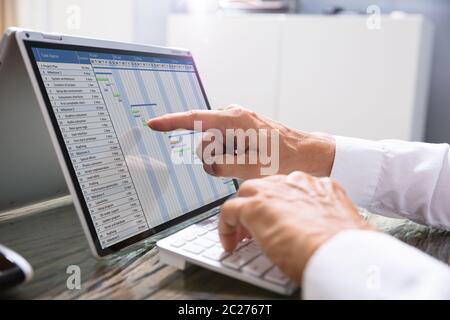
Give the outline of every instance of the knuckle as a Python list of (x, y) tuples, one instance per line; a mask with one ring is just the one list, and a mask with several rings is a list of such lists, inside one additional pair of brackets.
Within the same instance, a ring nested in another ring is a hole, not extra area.
[(262, 196), (254, 196), (252, 199), (251, 204), (252, 202), (252, 206), (255, 210), (253, 211), (257, 212), (259, 211), (267, 205), (267, 199)]
[(295, 171), (291, 172), (288, 176), (295, 178), (303, 178), (307, 177), (307, 174), (301, 171)]
[(251, 197), (247, 203), (246, 210), (242, 210), (244, 211), (248, 221), (252, 221), (264, 219), (269, 215), (270, 215), (270, 210), (268, 210), (271, 204), (270, 203), (268, 198), (262, 195), (256, 195), (252, 197)]
[(222, 205), (220, 213), (220, 217), (225, 219), (230, 216), (233, 216), (238, 215), (241, 217), (246, 216), (253, 211), (249, 209), (251, 209), (251, 199), (247, 198), (241, 198), (237, 198), (231, 199), (226, 202)]
[(299, 183), (305, 181), (307, 181), (311, 176), (301, 171), (293, 171), (285, 177), (285, 181), (288, 183)]
[(256, 187), (256, 183), (255, 185), (256, 179), (249, 179), (251, 180), (246, 180), (246, 181), (242, 183), (239, 189), (238, 194), (240, 193), (244, 193), (249, 191), (253, 191)]
[(241, 106), (238, 106), (239, 110), (240, 110), (241, 114), (245, 115), (250, 118), (254, 117), (258, 114), (256, 112), (251, 109), (248, 109)]
[(247, 201), (241, 206), (240, 211), (243, 217), (247, 220), (254, 218), (260, 217), (265, 208), (266, 200), (259, 196), (253, 196), (245, 199), (247, 199)]
[(187, 113), (188, 117), (192, 120), (196, 120), (198, 116), (198, 111), (196, 110), (189, 110)]
[(251, 109), (249, 109), (237, 104), (230, 104), (223, 110), (226, 110), (229, 116), (234, 117), (245, 117), (252, 118), (257, 117), (257, 113)]
[(247, 114), (248, 115), (252, 117), (258, 116), (256, 115), (258, 114), (254, 111), (250, 109), (244, 109)]
[(242, 206), (241, 210), (243, 214), (248, 216), (252, 215), (252, 214), (257, 211), (254, 210), (255, 200), (256, 197), (250, 197), (245, 199), (247, 199), (247, 200)]
[(343, 189), (339, 183), (335, 180), (331, 178), (327, 177), (323, 177), (325, 178), (320, 178), (319, 180), (322, 184), (323, 185), (330, 190), (343, 190)]
[(239, 189), (237, 193), (239, 195), (240, 195), (246, 192), (251, 190), (251, 188), (248, 183), (248, 181), (243, 182), (239, 187)]
[(227, 215), (234, 207), (234, 204), (233, 199), (227, 201), (222, 205), (220, 213), (223, 215)]
[(332, 185), (334, 189), (339, 190), (343, 190), (343, 187), (335, 180), (330, 178), (331, 182)]
[(332, 184), (332, 179), (328, 177), (323, 177), (319, 179), (323, 184), (330, 185)]
[(235, 116), (233, 117), (240, 116), (246, 112), (246, 108), (245, 110), (242, 106), (236, 104), (232, 104), (227, 107), (227, 111), (228, 110), (230, 116)]
[(329, 178), (320, 178), (318, 182), (319, 182), (320, 186), (327, 192), (329, 191), (331, 184)]

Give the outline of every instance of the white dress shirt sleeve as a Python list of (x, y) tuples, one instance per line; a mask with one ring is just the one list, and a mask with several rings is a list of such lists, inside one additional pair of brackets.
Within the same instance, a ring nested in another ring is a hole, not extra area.
[(447, 265), (396, 239), (380, 232), (354, 230), (341, 232), (319, 248), (309, 260), (304, 271), (302, 287), (302, 295), (304, 299), (450, 299), (450, 269)]
[[(431, 144), (390, 140), (372, 141), (350, 138), (336, 137), (336, 154), (331, 176), (341, 184), (355, 204), (372, 212), (391, 217), (402, 217), (424, 224), (450, 230), (450, 164), (449, 155), (450, 149), (448, 144)], [(302, 287), (302, 296), (307, 299), (423, 299), (427, 298), (450, 299), (450, 268), (445, 264), (387, 235), (378, 232), (354, 230), (341, 232), (321, 246), (310, 259), (304, 271)]]
[(331, 176), (341, 184), (355, 204), (372, 212), (391, 217), (403, 217), (419, 223), (434, 226), (441, 229), (450, 230), (450, 148), (448, 144), (433, 144), (392, 140), (372, 141), (352, 138), (336, 137), (336, 154)]

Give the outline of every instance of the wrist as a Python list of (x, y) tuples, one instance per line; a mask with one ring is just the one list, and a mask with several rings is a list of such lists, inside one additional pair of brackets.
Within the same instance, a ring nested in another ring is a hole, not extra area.
[(314, 255), (319, 249), (338, 235), (343, 232), (350, 231), (367, 231), (378, 232), (379, 230), (375, 227), (369, 224), (365, 221), (360, 221), (362, 222), (352, 224), (352, 225), (334, 229), (329, 232), (321, 232), (312, 233), (308, 235), (307, 239), (302, 239), (301, 243), (298, 250), (300, 253), (301, 251), (304, 258), (300, 260), (300, 264), (298, 267), (299, 272), (298, 283), (301, 285), (304, 274), (306, 267), (311, 259)]
[(330, 135), (322, 133), (309, 133), (303, 134), (303, 138), (298, 140), (297, 151), (300, 158), (299, 164), (304, 168), (299, 169), (317, 177), (326, 177), (330, 176), (332, 170), (335, 157), (336, 147), (336, 143), (334, 137)]

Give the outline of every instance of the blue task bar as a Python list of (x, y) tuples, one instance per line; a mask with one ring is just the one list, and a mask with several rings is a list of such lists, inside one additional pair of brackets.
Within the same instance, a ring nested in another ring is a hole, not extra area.
[(54, 49), (33, 47), (32, 50), (37, 62), (71, 63), (78, 64), (91, 64), (90, 59), (101, 59), (117, 61), (145, 62), (156, 63), (178, 64), (193, 65), (193, 61), (191, 57), (187, 56), (173, 57), (164, 57), (164, 55), (153, 56), (141, 56), (137, 53), (136, 55), (124, 54), (115, 54), (70, 50)]
[(131, 107), (152, 107), (158, 105), (155, 103), (146, 103), (144, 104), (133, 104), (129, 106)]

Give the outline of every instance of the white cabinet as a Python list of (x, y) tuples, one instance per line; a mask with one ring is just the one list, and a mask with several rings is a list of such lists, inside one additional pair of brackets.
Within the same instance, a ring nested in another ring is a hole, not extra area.
[(193, 17), (185, 15), (177, 15), (169, 17), (168, 38), (168, 45), (188, 48), (192, 50), (204, 86), (212, 106), (218, 107), (234, 103), (238, 103), (245, 106), (252, 106), (262, 113), (271, 117), (275, 116), (275, 106), (278, 102), (278, 94), (276, 89), (278, 85), (280, 53), (279, 46), (282, 25), (274, 22), (272, 16), (250, 16), (245, 19), (237, 16), (226, 17), (197, 15)]
[(421, 15), (408, 15), (401, 18), (381, 17), (381, 29), (371, 30), (366, 27), (366, 18), (361, 16), (332, 17), (296, 15), (173, 15), (169, 17), (168, 34), (168, 45), (191, 49), (197, 62), (211, 105), (220, 106), (232, 103), (239, 103), (296, 128), (311, 131), (320, 131), (372, 139), (391, 138), (414, 140), (423, 140), (432, 47), (432, 27)]

